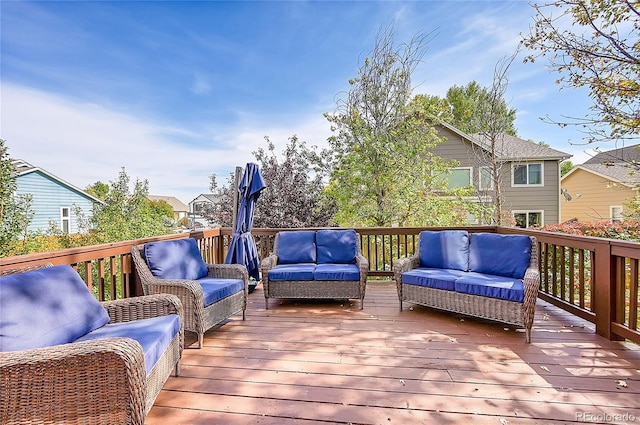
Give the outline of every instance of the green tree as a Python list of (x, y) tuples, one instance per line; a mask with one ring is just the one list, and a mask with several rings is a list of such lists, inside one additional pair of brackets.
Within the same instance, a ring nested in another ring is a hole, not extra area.
[(90, 194), (98, 199), (102, 200), (106, 199), (109, 192), (110, 187), (108, 184), (98, 181), (93, 184), (85, 188), (86, 193)]
[(574, 165), (571, 160), (566, 160), (561, 163), (561, 176), (563, 176), (565, 175), (574, 168)]
[[(260, 195), (254, 213), (254, 227), (278, 228), (323, 227), (333, 225), (331, 220), (335, 212), (335, 205), (323, 195), (324, 186), (323, 182), (325, 166), (321, 155), (313, 148), (308, 146), (294, 135), (290, 138), (280, 158), (275, 151), (275, 145), (265, 136), (267, 147), (259, 149), (253, 153), (266, 186)], [(202, 215), (209, 220), (223, 226), (231, 226), (233, 218), (234, 175), (231, 173), (226, 186), (218, 187), (216, 176), (212, 174), (210, 187), (215, 199), (212, 205), (206, 208)]]
[(26, 195), (17, 195), (16, 169), (11, 159), (8, 154), (8, 149), (5, 145), (5, 141), (0, 138), (0, 257), (24, 253), (24, 240), (28, 236), (27, 228), (33, 217), (31, 209), (32, 196)]
[(430, 210), (425, 205), (428, 201), (443, 202), (433, 196), (442, 183), (438, 184), (438, 175), (447, 170), (450, 164), (429, 151), (442, 142), (433, 126), (433, 112), (420, 107), (420, 101), (411, 102), (411, 75), (421, 60), (426, 48), (427, 38), (418, 34), (409, 43), (395, 46), (393, 28), (389, 27), (377, 35), (373, 50), (359, 67), (358, 76), (349, 81), (350, 87), (345, 99), (339, 100), (334, 114), (324, 114), (332, 126), (333, 135), (329, 139), (331, 150), (331, 176), (325, 193), (337, 202), (338, 210), (336, 220), (340, 225), (351, 226), (365, 225), (378, 226), (425, 224), (444, 216), (450, 216), (446, 210), (432, 210), (433, 215), (425, 217), (424, 212)]
[(562, 87), (576, 88), (587, 87), (593, 103), (588, 114), (583, 117), (564, 116), (560, 122), (556, 120), (551, 121), (561, 126), (574, 125), (584, 128), (589, 142), (637, 138), (640, 126), (640, 27), (640, 3), (636, 0), (555, 0), (533, 5), (536, 13), (528, 35), (523, 35), (523, 44), (534, 52), (525, 58), (525, 62), (532, 62), (541, 57), (548, 57), (551, 70), (561, 74), (556, 83)]
[[(450, 123), (455, 127), (469, 134), (486, 132), (491, 130), (492, 124), (487, 118), (487, 115), (492, 114), (491, 121), (501, 120), (501, 131), (505, 134), (516, 136), (517, 132), (515, 127), (516, 109), (509, 107), (505, 99), (501, 96), (496, 98), (495, 87), (482, 87), (476, 81), (472, 81), (465, 86), (453, 86), (447, 91), (446, 98), (452, 108), (453, 119)], [(490, 111), (486, 106), (491, 106)]]
[(91, 234), (96, 243), (104, 243), (143, 238), (171, 233), (175, 230), (171, 210), (148, 200), (148, 180), (135, 180), (133, 187), (130, 191), (130, 179), (123, 167), (117, 180), (110, 182), (110, 187), (103, 205), (95, 204), (92, 217), (89, 221), (94, 230)]

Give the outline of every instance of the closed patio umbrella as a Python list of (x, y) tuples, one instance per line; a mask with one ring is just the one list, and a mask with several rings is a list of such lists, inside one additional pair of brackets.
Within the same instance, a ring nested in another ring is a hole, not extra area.
[(234, 231), (227, 255), (225, 259), (225, 263), (230, 264), (241, 264), (246, 266), (249, 276), (254, 278), (257, 282), (260, 279), (259, 274), (259, 259), (256, 244), (251, 232), (253, 225), (255, 203), (259, 196), (261, 191), (266, 187), (264, 183), (257, 164), (253, 163), (247, 163), (244, 172), (243, 176), (238, 186), (239, 195), (237, 219), (235, 224)]

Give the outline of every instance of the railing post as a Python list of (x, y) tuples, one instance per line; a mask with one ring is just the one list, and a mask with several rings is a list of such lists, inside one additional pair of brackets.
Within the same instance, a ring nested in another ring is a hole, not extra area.
[(616, 320), (616, 267), (615, 258), (611, 253), (611, 244), (600, 243), (595, 246), (595, 264), (591, 266), (595, 268), (595, 293), (591, 294), (592, 298), (592, 306), (595, 317), (596, 333), (610, 340), (620, 340), (621, 338), (613, 334), (611, 324)]

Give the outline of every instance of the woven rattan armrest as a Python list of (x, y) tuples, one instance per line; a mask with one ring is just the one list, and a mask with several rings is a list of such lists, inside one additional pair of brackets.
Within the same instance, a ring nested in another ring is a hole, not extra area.
[(404, 257), (399, 259), (394, 262), (393, 268), (394, 274), (399, 273), (403, 273), (419, 267), (420, 265), (420, 259), (417, 254), (408, 257)]
[(102, 302), (102, 305), (109, 314), (111, 322), (124, 322), (162, 316), (172, 314), (177, 314), (183, 317), (183, 309), (181, 301), (177, 296), (168, 294), (156, 294), (154, 295), (142, 296)]
[(12, 352), (0, 352), (0, 423), (63, 423), (68, 424), (85, 423), (89, 417), (92, 423), (114, 424), (119, 423), (143, 424), (145, 408), (146, 375), (143, 351), (138, 341), (126, 338), (105, 338), (101, 339)]
[(275, 267), (277, 264), (278, 257), (277, 256), (272, 254), (264, 258), (261, 262), (261, 263), (260, 267), (263, 274), (263, 275), (271, 269)]

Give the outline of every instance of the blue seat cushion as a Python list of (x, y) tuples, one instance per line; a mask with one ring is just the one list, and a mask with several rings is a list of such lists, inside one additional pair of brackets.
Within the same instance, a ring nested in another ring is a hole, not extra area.
[(325, 263), (323, 264), (319, 264), (315, 269), (314, 276), (314, 280), (341, 281), (360, 281), (360, 271), (356, 264), (344, 264), (340, 263), (336, 264)]
[(401, 279), (403, 284), (415, 285), (433, 288), (453, 291), (455, 281), (466, 273), (462, 271), (453, 269), (424, 268), (422, 267), (403, 273)]
[(287, 231), (278, 233), (278, 244), (277, 248), (278, 264), (314, 263), (315, 263), (317, 258), (316, 247), (316, 231)]
[(455, 291), (469, 294), (501, 299), (510, 301), (523, 302), (524, 298), (524, 286), (521, 280), (509, 277), (469, 272), (455, 281)]
[(278, 281), (289, 281), (291, 280), (308, 281), (314, 280), (314, 272), (317, 264), (306, 264), (286, 264), (278, 265), (268, 271), (268, 276), (269, 280)]
[(475, 233), (470, 236), (469, 270), (475, 272), (516, 278), (522, 279), (530, 263), (531, 253), (531, 240), (528, 236), (522, 235), (502, 235), (491, 233)]
[(95, 340), (100, 338), (121, 337), (125, 337), (133, 339), (137, 341), (141, 344), (144, 355), (146, 371), (149, 373), (165, 351), (180, 329), (180, 315), (171, 314), (169, 315), (144, 319), (121, 323), (110, 323), (87, 334), (76, 340), (76, 342), (81, 341)]
[(318, 230), (316, 235), (317, 253), (317, 264), (332, 263), (354, 264), (356, 261), (357, 248), (356, 233), (352, 228), (345, 230)]
[(67, 264), (23, 273), (8, 275), (0, 278), (0, 351), (13, 351), (57, 345), (71, 342), (91, 331), (104, 325), (110, 320), (107, 312), (92, 294), (76, 271)]
[(240, 279), (222, 278), (203, 278), (196, 281), (202, 288), (203, 292), (203, 299), (205, 307), (213, 303), (221, 300), (236, 293), (244, 290), (244, 280)]
[(208, 276), (208, 270), (206, 264), (203, 260), (195, 239), (191, 238), (186, 239), (152, 242), (145, 244), (144, 249), (144, 257), (151, 272), (155, 277), (162, 279), (176, 279), (195, 280)]
[(461, 230), (448, 230), (444, 231), (422, 231), (419, 236), (419, 255), (422, 267), (448, 269), (453, 269), (465, 271), (469, 270), (469, 236), (467, 231)]

